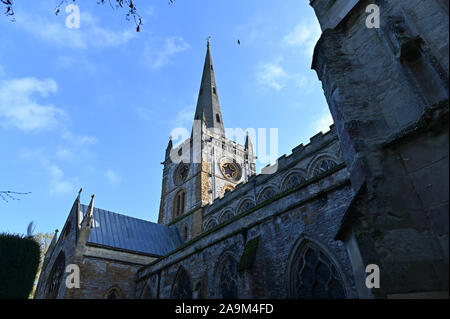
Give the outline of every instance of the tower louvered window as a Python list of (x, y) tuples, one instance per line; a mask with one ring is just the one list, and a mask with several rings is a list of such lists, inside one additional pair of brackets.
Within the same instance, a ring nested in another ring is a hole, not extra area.
[(178, 192), (176, 196), (175, 195), (174, 206), (174, 216), (175, 218), (183, 214), (184, 214), (185, 210), (186, 202), (186, 193), (183, 189), (183, 191)]

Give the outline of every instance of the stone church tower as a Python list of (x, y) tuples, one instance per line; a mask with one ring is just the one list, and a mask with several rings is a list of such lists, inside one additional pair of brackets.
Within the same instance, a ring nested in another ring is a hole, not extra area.
[[(164, 163), (161, 202), (158, 222), (164, 224), (170, 224), (183, 217), (186, 213), (195, 211), (221, 197), (226, 193), (235, 189), (236, 185), (247, 181), (248, 177), (255, 174), (255, 158), (253, 154), (253, 146), (249, 136), (245, 136), (245, 145), (241, 145), (226, 138), (213, 65), (208, 41), (206, 55), (196, 109), (193, 121), (191, 137), (187, 139), (178, 146), (174, 147), (171, 138), (167, 146)], [(180, 230), (184, 241), (202, 232), (202, 221), (199, 214), (195, 214), (192, 222), (185, 223)]]

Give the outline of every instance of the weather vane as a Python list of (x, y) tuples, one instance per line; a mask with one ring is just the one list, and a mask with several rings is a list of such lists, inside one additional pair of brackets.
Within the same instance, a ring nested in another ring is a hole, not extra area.
[(211, 36), (209, 36), (206, 38), (207, 44), (208, 48), (209, 47), (211, 38)]

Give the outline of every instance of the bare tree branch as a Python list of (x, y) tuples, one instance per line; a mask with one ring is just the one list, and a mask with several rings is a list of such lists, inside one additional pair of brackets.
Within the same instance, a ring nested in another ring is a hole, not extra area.
[[(27, 195), (31, 194), (31, 192), (27, 192), (25, 193), (21, 192), (7, 191), (0, 191), (0, 197), (3, 201), (8, 202), (10, 201), (8, 200), (16, 200), (16, 201), (20, 200), (19, 196), (23, 195)], [(8, 1), (6, 0), (0, 0), (1, 1)]]
[(11, 0), (0, 0), (1, 3), (4, 4), (5, 8), (5, 10), (4, 14), (12, 19), (12, 21), (15, 21), (14, 16), (13, 4), (12, 4)]
[[(113, 9), (121, 8), (120, 9), (126, 8), (128, 10), (125, 16), (127, 20), (133, 20), (136, 26), (136, 31), (139, 32), (143, 24), (142, 18), (138, 12), (133, 0), (108, 0), (108, 2)], [(14, 11), (13, 7), (16, 0), (0, 0), (0, 4), (3, 4), (5, 8), (4, 14), (9, 17), (10, 17), (12, 21), (15, 21), (14, 16)], [(55, 13), (57, 16), (60, 12), (60, 9), (63, 4), (74, 3), (77, 1), (75, 0), (59, 0), (59, 4), (55, 7)], [(96, 0), (98, 4), (103, 4), (107, 1), (104, 0)], [(174, 4), (175, 0), (169, 0), (169, 5)]]

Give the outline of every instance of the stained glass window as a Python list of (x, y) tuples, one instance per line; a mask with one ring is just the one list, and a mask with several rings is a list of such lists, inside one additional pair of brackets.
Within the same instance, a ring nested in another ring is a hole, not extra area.
[(291, 274), (293, 279), (293, 288), (294, 298), (304, 299), (341, 299), (345, 298), (345, 290), (340, 275), (335, 266), (331, 261), (319, 248), (309, 242), (303, 248), (301, 252), (294, 261), (293, 274)]

